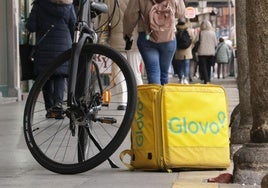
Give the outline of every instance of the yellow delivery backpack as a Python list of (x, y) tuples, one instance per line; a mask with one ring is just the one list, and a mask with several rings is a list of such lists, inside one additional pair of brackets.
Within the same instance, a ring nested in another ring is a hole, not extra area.
[[(177, 168), (186, 168), (209, 169), (215, 168), (222, 169), (229, 167), (230, 163), (229, 144), (229, 127), (228, 108), (226, 94), (223, 87), (216, 85), (206, 85), (196, 84), (192, 85), (168, 84), (163, 86), (151, 84), (138, 86), (138, 103), (134, 120), (131, 129), (131, 149), (121, 152), (120, 157), (124, 164), (131, 170), (135, 169), (152, 170), (169, 170)], [(131, 156), (131, 161), (128, 163), (124, 161), (124, 156), (127, 154)]]

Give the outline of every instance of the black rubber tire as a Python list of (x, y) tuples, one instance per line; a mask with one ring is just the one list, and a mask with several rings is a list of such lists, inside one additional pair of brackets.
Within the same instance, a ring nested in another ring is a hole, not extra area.
[[(39, 76), (33, 85), (28, 96), (25, 106), (23, 124), (24, 122), (24, 134), (27, 145), (31, 153), (38, 163), (47, 169), (54, 172), (62, 174), (73, 174), (85, 172), (96, 167), (105, 161), (114, 153), (124, 140), (130, 129), (136, 108), (137, 100), (137, 89), (134, 75), (127, 61), (121, 54), (109, 47), (98, 44), (90, 44), (83, 47), (82, 53), (100, 54), (112, 60), (119, 68), (124, 75), (127, 88), (127, 106), (125, 112), (120, 112), (120, 118), (115, 120), (120, 121), (117, 126), (110, 126), (109, 124), (105, 124), (105, 128), (109, 126), (111, 132), (108, 133), (102, 132), (103, 126), (101, 123), (96, 124), (101, 126), (92, 125), (96, 130), (101, 131), (97, 133), (93, 131), (91, 132), (97, 135), (94, 137), (100, 142), (105, 142), (105, 144), (100, 143), (101, 149), (87, 158), (83, 161), (76, 160), (77, 154), (76, 152), (73, 162), (70, 155), (64, 155), (62, 159), (57, 156), (66, 143), (66, 148), (77, 147), (77, 127), (76, 130), (76, 135), (72, 137), (68, 126), (70, 125), (65, 121), (70, 122), (67, 116), (62, 120), (52, 120), (43, 118), (45, 112), (40, 109), (44, 104), (42, 104), (42, 88), (45, 83), (55, 71), (58, 67), (71, 58), (71, 50), (66, 51), (55, 60), (45, 73)], [(69, 140), (76, 139), (76, 146), (72, 145), (65, 141), (64, 143), (58, 144), (62, 138), (63, 131), (66, 131), (65, 136), (69, 136)], [(119, 113), (118, 111), (111, 111), (112, 107), (104, 109), (105, 112), (115, 116), (115, 112)], [(52, 157), (49, 150), (50, 146), (55, 143), (59, 145), (58, 148), (53, 148), (51, 152), (56, 157)], [(49, 138), (43, 138), (45, 134), (49, 134)], [(70, 158), (70, 161), (64, 162), (65, 158)], [(111, 138), (108, 138), (108, 134), (112, 134)], [(90, 146), (95, 145), (90, 142)], [(96, 137), (101, 136), (100, 140)], [(54, 129), (58, 130), (53, 133)], [(52, 122), (56, 121), (53, 125)]]

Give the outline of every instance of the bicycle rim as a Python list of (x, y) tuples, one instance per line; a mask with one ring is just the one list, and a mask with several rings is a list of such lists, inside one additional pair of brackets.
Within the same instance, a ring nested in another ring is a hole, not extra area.
[[(94, 83), (94, 87), (87, 88), (94, 88), (94, 92), (85, 90), (84, 95), (77, 100), (86, 106), (85, 111), (81, 110), (75, 111), (67, 106), (67, 93), (64, 94), (63, 110), (64, 118), (62, 119), (46, 118), (46, 113), (42, 90), (42, 88), (46, 82), (61, 65), (71, 57), (71, 50), (67, 51), (57, 58), (51, 67), (41, 76), (34, 83), (27, 100), (24, 112), (24, 134), (27, 145), (34, 158), (44, 167), (53, 172), (64, 174), (72, 174), (84, 172), (96, 167), (109, 158), (121, 144), (129, 131), (135, 111), (137, 98), (136, 82), (132, 71), (125, 58), (111, 48), (97, 44), (90, 44), (83, 47), (82, 53), (93, 55), (93, 61), (97, 66), (99, 73), (99, 83), (97, 79), (88, 83), (91, 87)], [(126, 110), (117, 110), (118, 104), (125, 104)], [(122, 100), (122, 93), (126, 98)], [(83, 151), (81, 154), (79, 158), (79, 151)]]

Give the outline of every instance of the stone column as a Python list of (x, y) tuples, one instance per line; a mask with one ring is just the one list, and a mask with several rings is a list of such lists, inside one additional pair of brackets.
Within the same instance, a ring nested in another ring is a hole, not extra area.
[(248, 185), (260, 185), (261, 182), (263, 177), (267, 174), (268, 170), (268, 160), (267, 156), (268, 150), (268, 143), (247, 143), (234, 154), (233, 158), (235, 162), (233, 173), (234, 173), (234, 180), (232, 180), (236, 183)]
[(7, 56), (8, 66), (8, 96), (11, 97), (17, 97), (19, 101), (20, 99), (21, 101), (20, 81), (20, 77), (19, 56), (19, 31), (18, 26), (19, 20), (18, 22), (19, 14), (19, 7), (18, 0), (7, 0), (7, 30), (7, 36), (8, 46), (7, 44), (8, 52)]
[(260, 186), (262, 178), (268, 173), (268, 160), (267, 156), (268, 150), (268, 100), (268, 91), (267, 93), (268, 84), (267, 80), (268, 76), (268, 68), (267, 64), (268, 50), (267, 25), (267, 19), (268, 15), (267, 8), (267, 1), (258, 1), (246, 0), (246, 26), (248, 43), (247, 41), (248, 53), (247, 53), (249, 60), (250, 95), (250, 98), (253, 121), (252, 127), (250, 131), (250, 143), (244, 144), (242, 148), (237, 151), (234, 156), (234, 183), (244, 183), (250, 185), (256, 184)]

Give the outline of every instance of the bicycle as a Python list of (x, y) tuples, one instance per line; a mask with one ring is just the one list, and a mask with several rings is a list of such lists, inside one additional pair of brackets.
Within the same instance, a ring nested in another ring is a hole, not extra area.
[[(39, 164), (51, 171), (62, 174), (72, 174), (81, 173), (95, 168), (107, 159), (112, 167), (117, 167), (109, 158), (119, 147), (128, 133), (134, 116), (137, 102), (137, 94), (136, 83), (133, 72), (127, 61), (121, 54), (110, 47), (96, 43), (98, 38), (97, 34), (94, 29), (94, 18), (103, 13), (107, 12), (107, 7), (104, 3), (96, 2), (89, 0), (79, 0), (79, 10), (77, 14), (78, 20), (75, 27), (75, 34), (72, 48), (68, 50), (55, 59), (51, 66), (42, 74), (37, 78), (30, 91), (25, 105), (23, 123), (25, 140), (32, 155)], [(66, 61), (70, 62), (69, 78), (66, 81), (66, 89), (62, 106), (62, 119), (52, 118), (46, 118), (46, 111), (42, 94), (42, 88), (46, 82), (53, 74), (56, 69)], [(119, 111), (115, 108), (119, 102), (116, 96), (123, 93), (116, 93), (116, 88), (121, 84), (125, 84), (127, 89), (121, 92), (127, 93), (126, 108), (124, 111)], [(119, 74), (123, 75), (124, 80), (118, 80)], [(111, 70), (116, 67), (119, 71), (115, 72)]]

